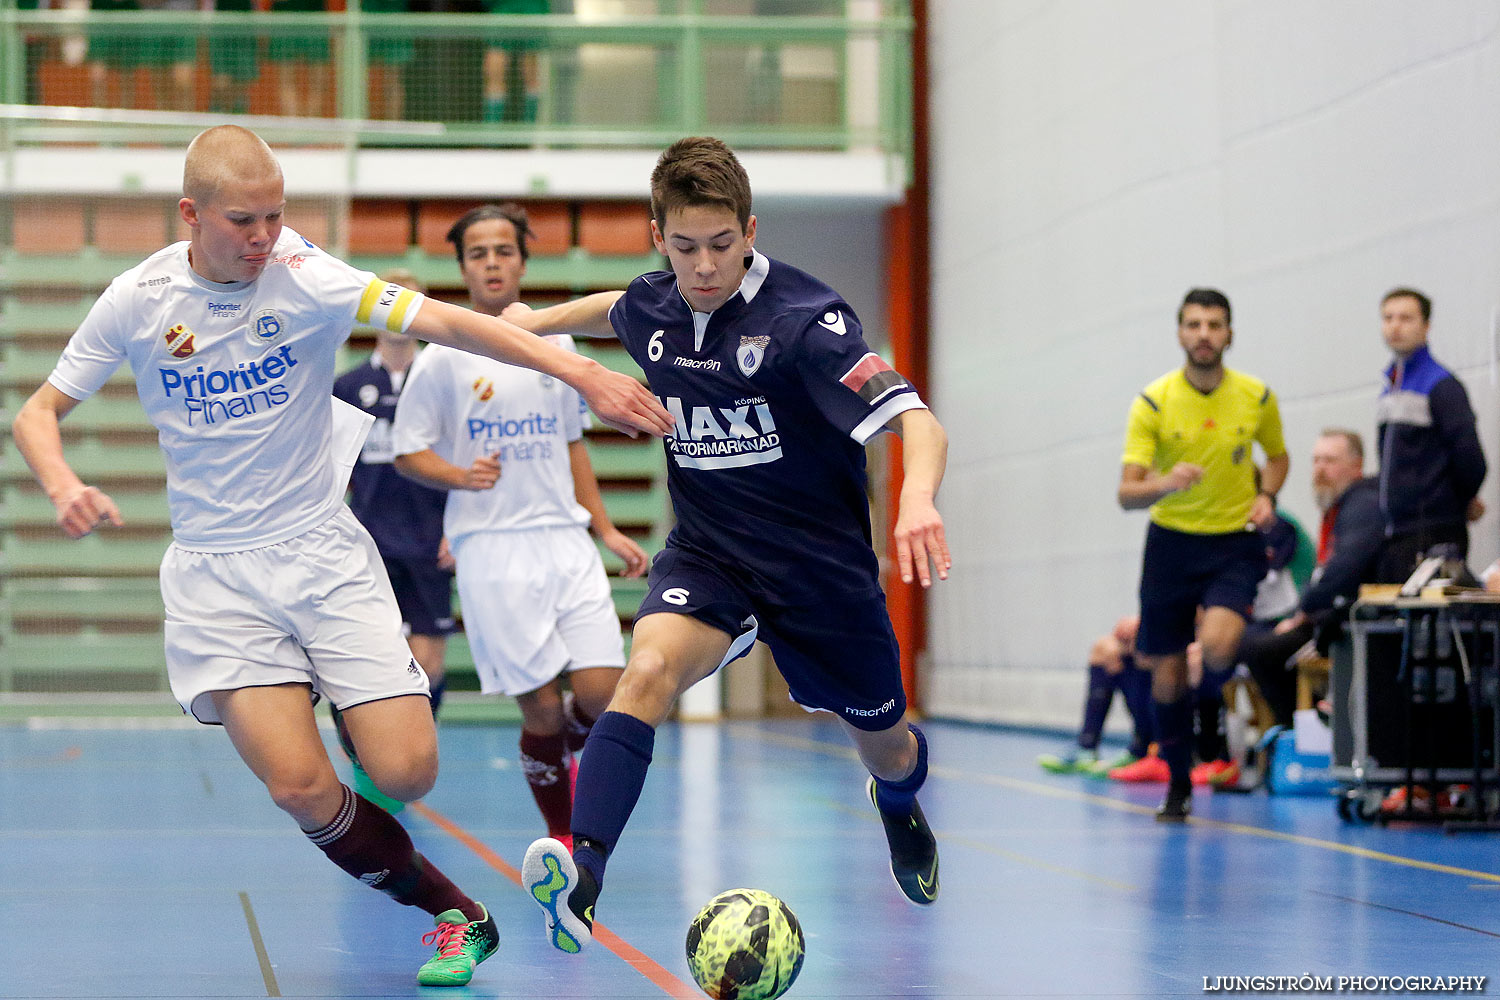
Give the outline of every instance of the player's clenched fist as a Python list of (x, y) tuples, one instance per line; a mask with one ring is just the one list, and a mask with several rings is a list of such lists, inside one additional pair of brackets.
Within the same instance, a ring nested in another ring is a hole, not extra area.
[(498, 454), (478, 457), (465, 472), (463, 481), (457, 488), (472, 491), (483, 491), (492, 488), (499, 480), (501, 471)]
[(113, 500), (99, 489), (89, 486), (83, 487), (54, 501), (57, 523), (69, 537), (77, 539), (90, 534), (95, 527), (102, 525), (122, 526), (123, 520)]

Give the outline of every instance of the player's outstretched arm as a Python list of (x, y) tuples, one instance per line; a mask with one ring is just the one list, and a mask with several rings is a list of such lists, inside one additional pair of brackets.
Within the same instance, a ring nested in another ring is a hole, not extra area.
[[(659, 437), (670, 431), (673, 418), (637, 379), (612, 371), (583, 355), (564, 350), (510, 322), (427, 297), (406, 332), (416, 337), (552, 375), (577, 390), (587, 404), (606, 423), (632, 436), (642, 431)], [(540, 309), (529, 316), (547, 312)]]
[(946, 579), (951, 563), (942, 518), (933, 504), (946, 467), (947, 435), (929, 409), (912, 409), (900, 413), (891, 422), (892, 429), (901, 436), (903, 443), (903, 483), (894, 535), (898, 567), (903, 583), (911, 583), (913, 574), (923, 587), (930, 587), (934, 570), (939, 579)]
[(58, 524), (70, 538), (82, 538), (100, 524), (122, 526), (123, 520), (113, 500), (103, 492), (82, 482), (64, 459), (59, 425), (61, 420), (80, 402), (45, 382), (19, 410), (12, 424), (12, 433), (18, 449), (38, 482), (54, 505)]
[(604, 338), (616, 336), (608, 315), (624, 291), (607, 291), (592, 294), (573, 300), (534, 311), (520, 302), (507, 307), (502, 314), (503, 318), (539, 335), (565, 334)]

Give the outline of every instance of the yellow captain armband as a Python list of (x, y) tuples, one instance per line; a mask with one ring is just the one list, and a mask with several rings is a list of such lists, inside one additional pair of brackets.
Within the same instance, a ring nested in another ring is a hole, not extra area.
[(356, 316), (357, 322), (397, 333), (404, 332), (415, 317), (425, 296), (400, 285), (376, 279), (368, 284), (361, 297)]

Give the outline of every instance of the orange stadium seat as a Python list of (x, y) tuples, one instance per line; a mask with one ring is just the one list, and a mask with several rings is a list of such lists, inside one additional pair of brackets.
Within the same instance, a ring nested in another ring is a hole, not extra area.
[(13, 250), (22, 253), (53, 254), (68, 254), (80, 252), (85, 247), (85, 219), (84, 204), (81, 199), (49, 198), (38, 199), (17, 199), (13, 209)]
[(560, 202), (526, 202), (530, 226), (536, 236), (529, 244), (530, 252), (537, 255), (564, 255), (572, 247), (572, 228), (568, 204)]
[(652, 249), (649, 227), (649, 208), (641, 202), (590, 202), (581, 206), (579, 218), (579, 243), (582, 248), (592, 254), (603, 255), (640, 255), (650, 253)]
[(148, 254), (162, 247), (168, 240), (169, 217), (166, 211), (168, 207), (161, 199), (153, 197), (146, 199), (101, 200), (95, 203), (93, 213), (93, 245), (102, 252)]
[(350, 225), (349, 252), (353, 254), (404, 254), (411, 243), (410, 207), (406, 201), (386, 200), (358, 200), (350, 205)]

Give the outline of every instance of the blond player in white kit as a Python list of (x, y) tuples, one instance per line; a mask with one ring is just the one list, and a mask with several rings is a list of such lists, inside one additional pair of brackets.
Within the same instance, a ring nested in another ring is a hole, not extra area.
[(417, 974), (423, 985), (462, 985), (499, 944), (490, 914), (420, 855), (399, 823), (340, 783), (317, 731), (312, 704), (321, 695), (342, 710), (365, 767), (381, 791), (406, 802), (427, 793), (437, 777), (437, 744), (422, 674), (400, 634), (400, 615), (374, 544), (341, 502), (348, 461), (363, 435), (357, 421), (336, 435), (331, 393), (336, 351), (356, 321), (523, 364), (573, 385), (604, 420), (659, 435), (671, 420), (641, 385), (503, 322), (390, 285), (323, 252), (283, 225), (284, 188), (280, 164), (258, 135), (233, 125), (200, 133), (187, 150), (180, 213), (192, 234), (114, 279), (73, 336), (52, 375), (19, 410), (12, 429), (19, 449), (55, 506), (59, 526), (72, 538), (123, 521), (111, 498), (80, 480), (65, 460), (58, 423), (127, 361), (165, 456), (174, 540), (162, 563), (167, 667), (175, 698), (201, 722), (222, 724), (241, 757), (314, 844), (342, 869), (396, 899), (434, 915), (436, 951)]

